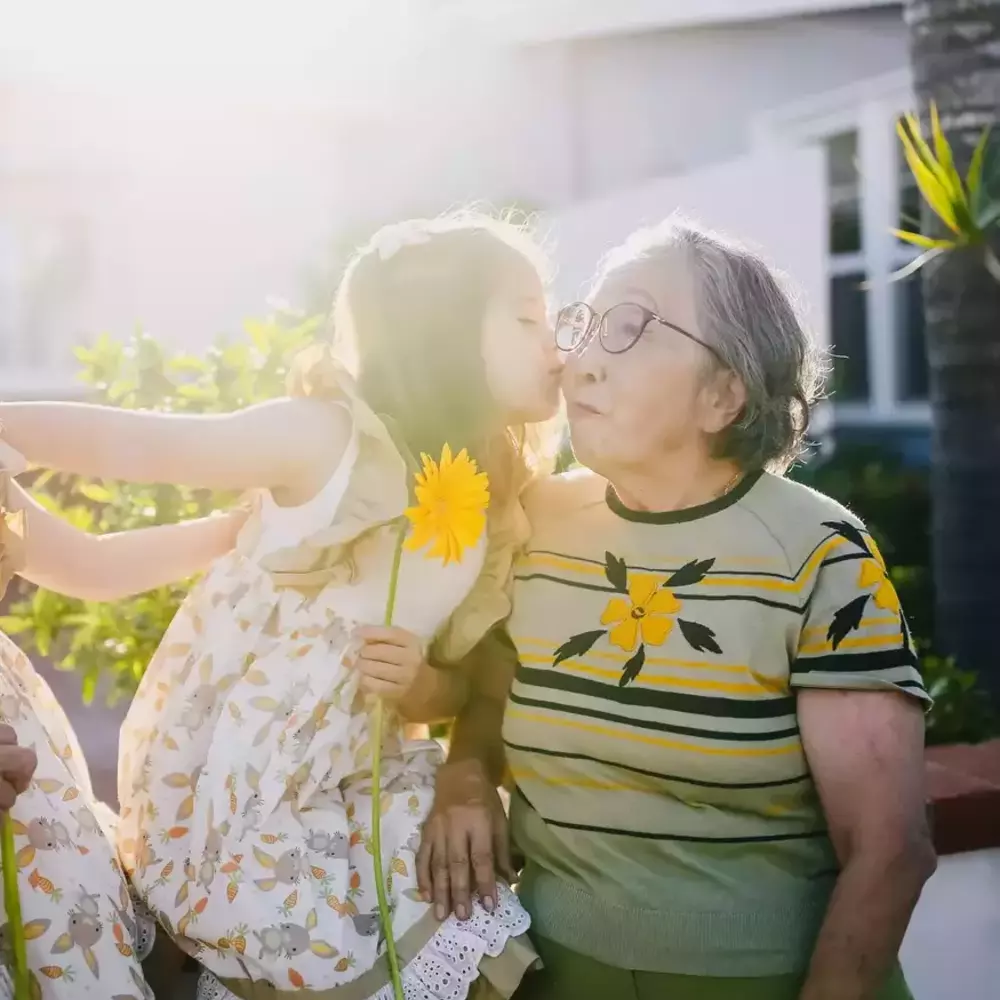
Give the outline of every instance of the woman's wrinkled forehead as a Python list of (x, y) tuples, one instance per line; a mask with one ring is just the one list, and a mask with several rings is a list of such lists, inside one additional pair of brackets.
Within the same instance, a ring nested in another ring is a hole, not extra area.
[(670, 322), (694, 332), (698, 332), (697, 300), (694, 276), (686, 255), (678, 248), (664, 248), (619, 265), (605, 274), (587, 300), (599, 314), (622, 302), (630, 302), (645, 306)]

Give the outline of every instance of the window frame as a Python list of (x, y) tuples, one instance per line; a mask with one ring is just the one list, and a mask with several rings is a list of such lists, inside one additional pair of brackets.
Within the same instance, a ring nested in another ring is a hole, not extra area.
[[(856, 130), (858, 138), (861, 246), (860, 252), (833, 255), (826, 244), (823, 249), (828, 279), (843, 273), (863, 271), (869, 283), (866, 297), (869, 394), (867, 402), (832, 403), (832, 420), (841, 425), (928, 425), (932, 417), (928, 401), (905, 401), (902, 396), (903, 346), (898, 335), (895, 285), (887, 280), (891, 274), (914, 259), (920, 251), (897, 240), (890, 230), (899, 227), (900, 206), (898, 144), (894, 126), (900, 116), (913, 108), (915, 102), (910, 71), (901, 70), (786, 105), (758, 118), (751, 131), (757, 147), (781, 147), (824, 144), (837, 134)], [(828, 344), (831, 340), (828, 314), (825, 319)]]

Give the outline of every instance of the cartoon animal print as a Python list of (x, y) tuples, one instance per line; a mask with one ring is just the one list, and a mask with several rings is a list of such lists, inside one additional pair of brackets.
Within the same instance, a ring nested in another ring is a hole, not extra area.
[(257, 886), (263, 891), (270, 891), (280, 884), (293, 885), (297, 884), (304, 874), (303, 855), (302, 851), (298, 846), (287, 850), (276, 859), (272, 856), (258, 847), (254, 847), (253, 854), (258, 863), (265, 869), (273, 873), (270, 877), (255, 880)]
[(198, 665), (200, 683), (192, 693), (179, 721), (180, 726), (187, 731), (188, 736), (192, 737), (210, 719), (214, 717), (220, 698), (239, 680), (240, 675), (235, 673), (224, 676), (213, 684), (211, 680), (213, 671), (213, 660), (210, 654), (202, 659)]
[(260, 788), (261, 774), (251, 765), (247, 765), (245, 776), (247, 786), (251, 789), (251, 794), (247, 799), (242, 812), (242, 816), (245, 822), (244, 832), (254, 829), (260, 825), (263, 805), (263, 798)]
[(332, 832), (310, 830), (306, 843), (307, 849), (312, 853), (321, 855), (329, 860), (347, 860), (349, 856), (349, 844), (347, 836), (342, 832), (338, 831)]
[(301, 762), (311, 744), (316, 738), (319, 732), (328, 726), (326, 715), (330, 707), (328, 703), (322, 702), (315, 706), (304, 723), (287, 738), (284, 731), (279, 738), (279, 745), (283, 750), (288, 743), (291, 747), (291, 756), (296, 763)]
[(99, 968), (98, 961), (93, 949), (103, 935), (103, 925), (100, 919), (100, 908), (96, 895), (89, 894), (81, 887), (77, 904), (69, 912), (67, 930), (57, 938), (52, 948), (52, 954), (57, 955), (64, 954), (75, 948), (79, 948), (86, 964), (95, 978), (99, 978)]
[(214, 809), (210, 802), (208, 819), (209, 829), (206, 838), (205, 849), (201, 863), (199, 867), (197, 880), (199, 885), (206, 890), (210, 889), (216, 877), (222, 858), (224, 838), (228, 835), (230, 827), (229, 821), (224, 821), (218, 828), (214, 824)]
[(326, 941), (312, 940), (311, 933), (319, 923), (315, 908), (308, 914), (305, 925), (288, 922), (271, 926), (253, 933), (260, 944), (260, 959), (268, 958), (285, 957), (291, 959), (308, 952), (318, 957), (333, 959), (340, 953)]
[(253, 746), (258, 747), (265, 743), (270, 735), (272, 727), (276, 724), (284, 726), (292, 719), (297, 705), (310, 693), (310, 687), (307, 680), (299, 680), (294, 683), (280, 700), (269, 696), (256, 696), (250, 699), (249, 703), (251, 707), (269, 714), (269, 718), (258, 731), (253, 741)]

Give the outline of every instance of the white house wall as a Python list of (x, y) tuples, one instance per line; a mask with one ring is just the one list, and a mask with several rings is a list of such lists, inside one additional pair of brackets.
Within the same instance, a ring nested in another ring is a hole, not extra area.
[[(738, 177), (740, 159), (751, 147), (751, 122), (761, 113), (797, 97), (820, 93), (905, 65), (904, 29), (897, 8), (874, 8), (833, 14), (515, 47), (489, 45), (453, 50), (419, 86), (403, 87), (374, 105), (362, 99), (352, 115), (349, 95), (316, 93), (304, 104), (268, 107), (257, 103), (204, 105), (177, 115), (145, 101), (123, 111), (112, 100), (50, 94), (30, 81), (12, 89), (0, 79), (0, 215), (58, 209), (81, 221), (88, 251), (85, 282), (41, 327), (50, 359), (68, 358), (69, 345), (103, 328), (122, 333), (141, 322), (180, 345), (201, 348), (219, 330), (232, 330), (272, 294), (300, 299), (306, 275), (322, 265), (327, 244), (404, 213), (437, 211), (475, 199), (503, 205), (512, 200), (553, 212), (672, 176), (683, 179), (662, 184), (690, 192), (697, 212), (773, 247), (779, 257), (796, 238), (816, 245), (787, 257), (821, 317), (826, 298), (808, 264), (822, 249), (822, 231), (805, 230), (798, 236), (756, 229), (759, 214), (794, 215), (785, 197), (763, 211), (758, 189)], [(691, 179), (717, 163), (731, 189), (711, 195)], [(775, 194), (799, 190), (790, 177)]]
[(827, 224), (824, 160), (818, 148), (804, 148), (784, 154), (755, 153), (681, 177), (660, 180), (546, 216), (543, 229), (553, 247), (559, 266), (554, 292), (559, 303), (583, 297), (600, 257), (638, 227), (655, 224), (675, 211), (755, 246), (785, 275), (819, 341), (826, 343), (828, 283), (824, 250)]

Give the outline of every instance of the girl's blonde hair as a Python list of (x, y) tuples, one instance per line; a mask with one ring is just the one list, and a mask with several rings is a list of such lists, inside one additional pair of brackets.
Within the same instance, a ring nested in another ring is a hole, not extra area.
[[(488, 387), (481, 349), (481, 331), (487, 303), (513, 268), (530, 267), (545, 281), (548, 275), (547, 259), (525, 220), (465, 210), (433, 219), (417, 219), (385, 227), (356, 252), (348, 264), (335, 297), (330, 345), (339, 361), (356, 378), (363, 399), (390, 424), (401, 445), (413, 455), (439, 455), (445, 442), (455, 451), (466, 447), (491, 477), (494, 510), (501, 510), (515, 498), (531, 475), (551, 470), (555, 449), (555, 427), (505, 427)], [(299, 370), (295, 379), (308, 382), (311, 373)]]

